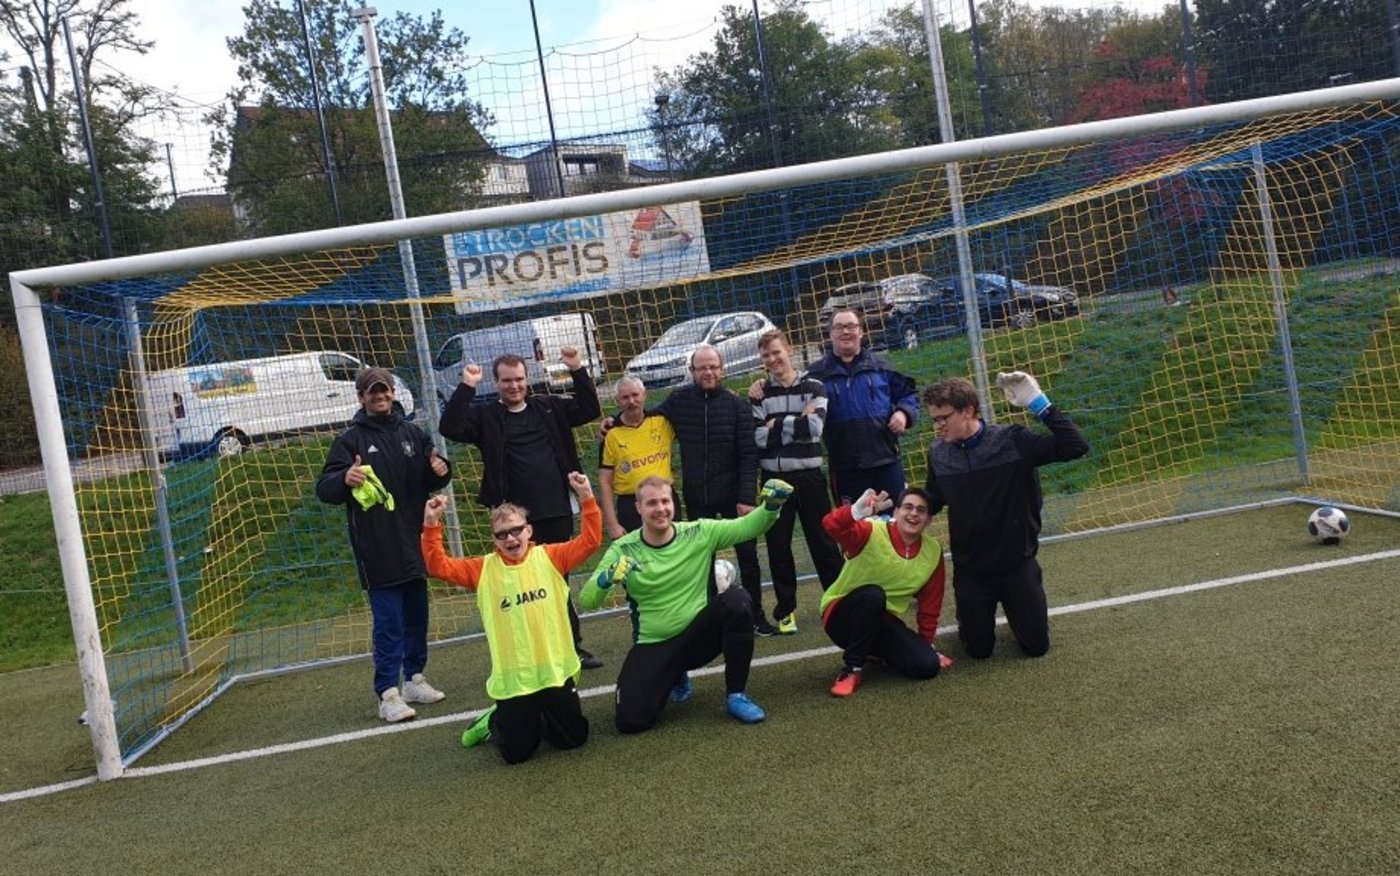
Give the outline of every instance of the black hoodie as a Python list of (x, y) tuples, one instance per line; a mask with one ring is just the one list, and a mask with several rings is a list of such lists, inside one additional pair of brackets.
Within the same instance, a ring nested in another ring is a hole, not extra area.
[[(335, 439), (317, 482), (316, 493), (321, 502), (345, 505), (349, 537), (362, 587), (372, 589), (391, 587), (427, 576), (420, 548), (423, 509), (430, 492), (448, 485), (452, 473), (439, 477), (432, 472), (429, 462), (433, 445), (425, 432), (403, 418), (402, 409), (396, 401), (393, 411), (384, 417), (371, 417), (362, 409), (356, 413), (349, 428)], [(358, 454), (362, 465), (369, 465), (396, 502), (392, 512), (382, 503), (365, 510), (354, 499), (343, 478)]]

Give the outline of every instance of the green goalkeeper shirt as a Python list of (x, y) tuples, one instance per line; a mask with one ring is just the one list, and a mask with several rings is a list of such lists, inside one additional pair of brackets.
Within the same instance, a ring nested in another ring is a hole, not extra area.
[(613, 542), (579, 594), (580, 604), (586, 609), (596, 609), (605, 599), (609, 591), (596, 586), (597, 571), (607, 568), (624, 555), (637, 565), (627, 580), (626, 589), (636, 644), (646, 644), (665, 641), (681, 633), (707, 605), (710, 598), (709, 587), (713, 555), (715, 550), (757, 538), (777, 520), (778, 511), (769, 511), (761, 505), (743, 517), (732, 520), (710, 519), (675, 523), (673, 539), (661, 546), (651, 546), (643, 540), (641, 530), (634, 531)]

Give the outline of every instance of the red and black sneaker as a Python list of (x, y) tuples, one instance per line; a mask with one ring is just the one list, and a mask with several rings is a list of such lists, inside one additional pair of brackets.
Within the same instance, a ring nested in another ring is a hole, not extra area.
[(844, 667), (831, 687), (830, 692), (833, 697), (847, 697), (852, 695), (861, 683), (862, 672), (860, 668)]

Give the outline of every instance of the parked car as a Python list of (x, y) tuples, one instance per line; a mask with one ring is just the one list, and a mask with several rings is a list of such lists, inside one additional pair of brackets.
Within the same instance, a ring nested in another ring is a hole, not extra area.
[(865, 316), (867, 342), (874, 349), (885, 349), (894, 347), (915, 348), (920, 339), (946, 336), (957, 333), (961, 329), (960, 300), (953, 297), (933, 279), (923, 274), (913, 273), (893, 276), (876, 282), (858, 282), (838, 287), (818, 311), (823, 334), (828, 334), (832, 312), (839, 307), (857, 307)]
[[(983, 327), (1007, 325), (1019, 328), (1029, 327), (1038, 321), (1062, 319), (1079, 314), (1080, 310), (1077, 294), (1063, 287), (1031, 285), (994, 273), (981, 272), (973, 274)], [(938, 280), (937, 284), (943, 294), (962, 300), (962, 286), (960, 277), (950, 276)]]
[(689, 358), (699, 346), (707, 344), (718, 349), (723, 359), (726, 375), (740, 374), (761, 369), (762, 365), (757, 343), (763, 333), (775, 327), (764, 314), (757, 312), (733, 312), (691, 319), (673, 326), (663, 333), (651, 347), (627, 363), (626, 374), (641, 379), (647, 387), (668, 386), (690, 381)]

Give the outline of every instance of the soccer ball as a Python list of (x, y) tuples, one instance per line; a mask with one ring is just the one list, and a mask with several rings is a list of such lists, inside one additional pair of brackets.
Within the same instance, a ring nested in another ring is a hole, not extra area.
[(1320, 543), (1334, 545), (1339, 543), (1343, 537), (1347, 535), (1350, 529), (1349, 519), (1341, 509), (1323, 505), (1312, 512), (1308, 519), (1307, 526), (1309, 534)]
[(713, 562), (714, 576), (717, 593), (724, 593), (733, 582), (738, 574), (734, 563), (727, 559), (719, 558)]

